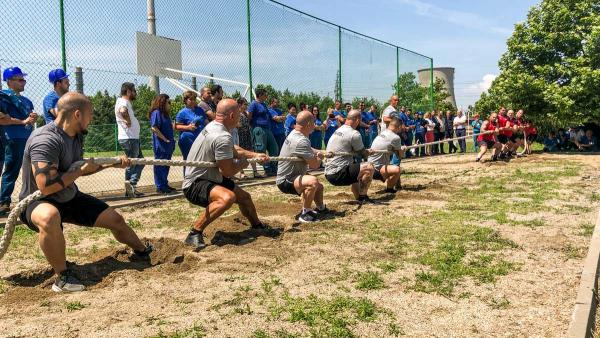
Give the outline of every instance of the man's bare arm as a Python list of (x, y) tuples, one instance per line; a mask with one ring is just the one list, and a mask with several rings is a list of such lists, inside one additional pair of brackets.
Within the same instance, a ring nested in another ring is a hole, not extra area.
[(131, 127), (131, 119), (127, 107), (123, 106), (119, 108), (119, 113), (121, 117), (125, 120), (125, 123), (127, 127)]

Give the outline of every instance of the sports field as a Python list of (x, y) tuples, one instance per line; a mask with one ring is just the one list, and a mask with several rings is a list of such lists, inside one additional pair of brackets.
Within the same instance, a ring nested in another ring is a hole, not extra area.
[[(324, 221), (270, 238), (248, 230), (248, 224), (234, 207), (206, 230), (212, 245), (196, 254), (181, 243), (199, 210), (182, 199), (120, 210), (133, 228), (156, 246), (151, 263), (129, 262), (128, 253), (106, 231), (65, 225), (68, 260), (77, 264), (74, 270), (90, 283), (86, 292), (60, 295), (51, 291), (52, 275), (38, 247), (35, 234), (19, 225), (8, 253), (0, 266), (0, 337), (109, 337), (240, 337), (461, 336), (565, 336), (574, 304), (582, 265), (600, 201), (598, 174), (600, 166), (599, 156), (537, 154), (505, 163), (474, 164), (474, 155), (446, 156), (404, 163), (403, 190), (394, 197), (377, 193), (384, 185), (375, 182), (371, 195), (383, 205), (355, 205), (349, 190), (325, 184), (325, 199), (332, 212)], [(262, 219), (271, 226), (289, 229), (300, 206), (300, 198), (281, 194), (274, 185), (249, 187)]]

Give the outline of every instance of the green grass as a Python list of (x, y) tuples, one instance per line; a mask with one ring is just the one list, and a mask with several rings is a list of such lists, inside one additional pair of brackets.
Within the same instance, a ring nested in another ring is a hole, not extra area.
[(205, 330), (203, 326), (195, 323), (192, 327), (185, 329), (176, 331), (172, 333), (166, 334), (161, 331), (157, 334), (152, 336), (148, 336), (148, 338), (201, 338), (206, 336)]
[(382, 278), (378, 272), (370, 271), (359, 273), (356, 277), (355, 281), (356, 283), (355, 287), (360, 290), (373, 290), (385, 288), (385, 284)]
[(77, 311), (85, 308), (86, 306), (79, 301), (75, 301), (67, 303), (66, 308), (69, 311), (67, 312)]
[(281, 303), (276, 305), (272, 310), (272, 314), (276, 317), (284, 316), (287, 321), (294, 323), (302, 322), (309, 327), (309, 335), (313, 337), (352, 337), (356, 336), (352, 329), (356, 322), (366, 322), (374, 320), (380, 311), (373, 302), (365, 298), (352, 298), (348, 296), (338, 296), (328, 299), (311, 295), (307, 297), (293, 297), (285, 294)]
[(580, 228), (581, 228), (580, 235), (588, 237), (592, 236), (595, 227), (594, 224), (590, 223), (586, 223), (582, 224)]

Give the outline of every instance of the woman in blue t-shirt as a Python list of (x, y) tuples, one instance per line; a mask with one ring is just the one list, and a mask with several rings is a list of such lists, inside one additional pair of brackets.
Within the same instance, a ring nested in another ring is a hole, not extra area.
[(182, 153), (184, 161), (186, 160), (189, 152), (194, 141), (204, 127), (207, 123), (207, 116), (203, 109), (196, 105), (197, 95), (194, 91), (186, 91), (183, 95), (183, 99), (185, 107), (178, 112), (175, 119), (175, 129), (180, 132), (179, 139), (179, 147)]
[[(173, 126), (170, 116), (170, 103), (169, 96), (165, 94), (161, 94), (153, 99), (149, 113), (150, 126), (152, 130), (153, 148), (155, 159), (160, 159), (171, 160), (175, 146)], [(154, 179), (157, 192), (164, 194), (170, 194), (176, 190), (168, 185), (168, 175), (170, 166), (158, 166), (154, 165)]]
[(481, 114), (477, 113), (473, 115), (473, 120), (471, 123), (471, 125), (473, 129), (472, 131), (474, 135), (473, 137), (474, 147), (474, 151), (476, 152), (480, 151), (478, 149), (478, 144), (477, 139), (478, 135), (475, 135), (480, 133), (481, 126), (483, 122), (480, 118), (480, 115)]
[(325, 127), (324, 142), (326, 147), (327, 145), (329, 140), (336, 130), (340, 127), (340, 124), (337, 120), (335, 115), (334, 114), (332, 109), (329, 109), (326, 121), (324, 123)]
[(323, 139), (323, 131), (327, 128), (323, 124), (322, 120), (320, 118), (319, 108), (315, 105), (312, 109), (312, 113), (315, 119), (315, 128), (313, 132), (309, 136), (310, 141), (312, 149), (322, 149)]

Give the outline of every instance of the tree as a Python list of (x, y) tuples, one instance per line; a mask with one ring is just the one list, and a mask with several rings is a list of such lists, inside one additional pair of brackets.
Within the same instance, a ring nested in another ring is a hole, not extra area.
[(445, 111), (450, 110), (455, 110), (456, 108), (449, 102), (447, 100), (450, 96), (446, 88), (445, 80), (439, 78), (435, 80), (433, 87), (433, 92), (435, 108), (437, 110)]
[(393, 91), (399, 95), (399, 106), (404, 106), (411, 109), (422, 109), (419, 107), (429, 107), (431, 102), (428, 102), (428, 88), (420, 86), (416, 79), (415, 73), (409, 72), (406, 73), (402, 73), (398, 78), (398, 81), (392, 85)]
[(498, 62), (501, 72), (488, 92), (482, 94), (475, 107), (476, 111), (486, 113), (497, 110), (500, 105), (523, 110), (536, 122), (554, 126), (583, 121), (590, 118), (596, 119), (600, 118), (600, 5), (597, 0), (543, 0), (541, 4), (532, 8), (528, 14), (526, 22), (515, 25), (515, 30), (507, 43), (508, 49)]

